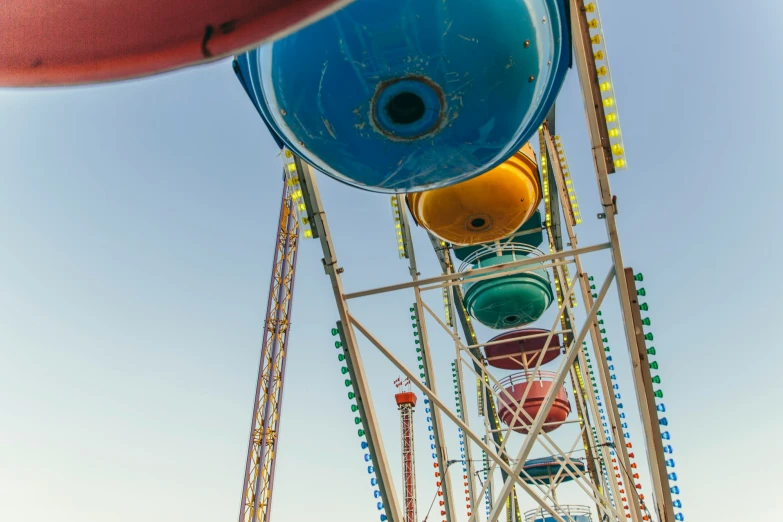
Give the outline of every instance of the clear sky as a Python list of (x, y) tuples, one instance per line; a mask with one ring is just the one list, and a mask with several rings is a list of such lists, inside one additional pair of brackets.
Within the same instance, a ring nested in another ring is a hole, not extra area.
[[(211, 522), (237, 517), (281, 184), (277, 151), (226, 60), (214, 64), (142, 80), (85, 88), (0, 92), (0, 520), (18, 522), (172, 521)], [(771, 265), (783, 255), (777, 231), (783, 186), (777, 159), (781, 134), (780, 3), (760, 0), (751, 7), (727, 2), (630, 2), (600, 1), (630, 168), (611, 179), (619, 200), (621, 239), (627, 264), (644, 273), (686, 519), (722, 522), (758, 519), (781, 511), (777, 455), (782, 425), (778, 302), (783, 286)], [(274, 507), (276, 522), (378, 520), (329, 330), (337, 317), (316, 242), (301, 245)], [(387, 197), (355, 190), (322, 176), (319, 180), (348, 290), (407, 280), (406, 265), (397, 259)], [(586, 222), (577, 229), (583, 246), (604, 238), (579, 91), (572, 71), (558, 101), (558, 129), (563, 138)], [(407, 309), (413, 294), (403, 292), (385, 299), (368, 299), (356, 308), (359, 316), (408, 363), (415, 362)], [(366, 361), (393, 468), (399, 474), (398, 419), (393, 399), (395, 371), (365, 344)], [(422, 517), (435, 490), (422, 410), (418, 408), (419, 510)], [(443, 397), (450, 397), (448, 377), (453, 345), (434, 339)], [(436, 274), (437, 266), (417, 230), (422, 272)], [(616, 322), (607, 325), (621, 355), (621, 330)], [(625, 394), (632, 396), (630, 375), (625, 370), (618, 374)], [(452, 455), (457, 453), (456, 436), (449, 432)]]

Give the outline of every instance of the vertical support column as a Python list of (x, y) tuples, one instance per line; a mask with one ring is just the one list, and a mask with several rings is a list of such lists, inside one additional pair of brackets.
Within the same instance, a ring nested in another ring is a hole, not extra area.
[[(570, 0), (574, 53), (580, 80), (590, 135), (597, 180), (613, 260), (618, 276), (617, 290), (619, 295), (627, 343), (633, 368), (634, 386), (640, 410), (649, 400), (647, 396), (641, 371), (641, 363), (634, 330), (631, 303), (627, 285), (623, 284), (622, 277), (625, 271), (620, 246), (615, 216), (617, 212), (616, 199), (611, 192), (608, 177), (614, 170), (608, 136), (608, 132), (595, 63), (593, 58), (591, 38), (585, 7), (584, 0)], [(657, 447), (647, 445), (647, 451), (650, 462), (656, 462), (662, 457), (657, 454)], [(645, 436), (647, 439), (652, 428), (646, 420), (646, 416), (640, 411)], [(659, 513), (660, 522), (675, 522), (665, 511)], [(661, 490), (666, 486), (653, 478), (655, 490)]]
[[(437, 461), (441, 476), (441, 488), (446, 522), (453, 522), (454, 510), (451, 483), (448, 468), (448, 460), (442, 426), (442, 419), (440, 410), (435, 404), (430, 404), (432, 420), (433, 435), (435, 440)], [(423, 370), (427, 386), (435, 393), (437, 392), (430, 351), (426, 326), (424, 319), (420, 287), (416, 286), (414, 290), (416, 299), (413, 310), (415, 315), (421, 350)], [(410, 232), (410, 228), (407, 221), (407, 213), (401, 210), (400, 216), (405, 247), (410, 262), (409, 269), (412, 278), (415, 282), (419, 275), (416, 262), (415, 251)], [(397, 200), (399, 209), (404, 208), (402, 195), (398, 195)]]
[[(444, 503), (445, 518), (446, 522), (452, 522), (454, 518), (454, 509), (451, 483), (448, 468), (448, 458), (443, 430), (442, 418), (440, 408), (431, 401), (430, 406), (431, 410), (433, 434), (435, 440), (437, 461), (441, 474), (441, 490)], [(427, 387), (434, 393), (437, 394), (436, 384), (433, 372), (433, 364), (428, 339), (427, 330), (422, 310), (421, 291), (417, 286), (415, 290), (416, 300), (414, 308), (421, 349), (423, 370)]]
[(647, 400), (646, 404), (640, 404), (644, 424), (650, 428), (645, 430), (646, 446), (654, 448), (653, 452), (648, 452), (648, 462), (653, 479), (656, 508), (660, 520), (674, 520), (674, 513), (671, 492), (667, 485), (668, 479), (660, 427), (654, 396), (650, 367), (637, 294), (637, 290), (632, 268), (625, 268), (625, 283), (631, 298), (634, 332), (635, 330), (637, 352), (640, 362), (640, 370)]
[[(557, 209), (561, 207), (571, 248), (577, 248), (577, 240), (574, 230), (574, 215), (566, 209), (569, 202), (560, 161), (553, 144), (549, 129), (549, 122), (544, 122), (539, 132), (542, 161), (546, 158), (546, 164), (552, 167), (546, 172), (550, 186), (548, 203), (550, 208), (551, 224), (547, 229), (551, 235), (553, 228), (558, 232), (551, 240), (557, 250), (563, 250), (560, 222), (560, 215)], [(600, 413), (592, 389), (584, 391), (584, 374), (581, 370), (585, 368), (584, 354), (580, 351), (574, 364), (574, 375), (578, 379), (574, 382), (575, 390), (578, 383), (581, 388), (583, 401), (577, 401), (577, 406), (584, 406), (580, 412), (586, 425), (592, 428), (590, 417), (587, 413), (588, 405), (596, 422), (600, 422)], [(590, 471), (594, 484), (600, 489), (604, 474), (600, 472), (602, 465), (610, 471), (613, 467), (608, 453), (600, 452), (594, 446), (591, 439), (593, 434), (584, 429), (583, 434), (586, 447), (593, 459)], [(570, 307), (566, 307), (567, 313), (562, 315), (563, 329), (573, 331), (574, 318)], [(588, 308), (592, 307), (589, 290), (585, 285), (586, 280), (580, 279), (580, 285), (583, 301)], [(607, 477), (614, 497), (619, 501), (620, 497), (615, 474)], [(562, 275), (567, 274), (565, 265), (561, 274), (559, 266), (555, 271), (559, 295), (562, 294)], [(605, 435), (602, 430), (596, 430), (599, 444), (606, 445)], [(578, 278), (582, 269), (580, 256), (574, 257)], [(598, 325), (594, 322), (590, 329), (590, 334), (595, 337)], [(573, 334), (565, 334), (566, 345)], [(604, 458), (603, 462), (598, 461), (598, 453)], [(597, 513), (601, 513), (601, 506), (597, 506)]]
[(301, 174), (301, 185), (307, 211), (321, 244), (324, 257), (322, 261), (326, 273), (330, 278), (335, 300), (340, 318), (338, 326), (347, 357), (348, 366), (356, 396), (359, 413), (365, 427), (365, 431), (383, 502), (389, 522), (402, 522), (403, 518), (392, 479), (366, 376), (354, 330), (349, 321), (349, 312), (340, 275), (344, 270), (338, 267), (332, 239), (318, 189), (316, 179), (310, 166), (298, 158), (296, 160), (297, 169)]
[[(494, 482), (493, 477), (489, 472), (490, 470), (489, 457), (486, 452), (482, 451), (484, 472), (485, 481), (488, 482), (485, 494), (487, 516), (492, 511), (493, 488)], [(485, 431), (484, 442), (488, 447), (490, 444), (490, 428), (485, 416)]]
[[(581, 350), (571, 369), (571, 378), (577, 415), (582, 428), (591, 426), (590, 415), (587, 408), (584, 385), (580, 365)], [(598, 473), (601, 464), (597, 461), (597, 451), (592, 443), (590, 430), (582, 429), (581, 434), (586, 454), (587, 468), (590, 477), (599, 492), (602, 491), (602, 478)], [(559, 303), (563, 302), (565, 294), (565, 288), (569, 283), (566, 275), (567, 271), (567, 265), (557, 267), (553, 270), (555, 283), (555, 288)], [(566, 305), (565, 310), (560, 317), (560, 323), (563, 330), (564, 345), (568, 346), (573, 338), (573, 319), (570, 306)], [(552, 226), (547, 227), (548, 234), (552, 235), (552, 230), (555, 226), (559, 227), (558, 199), (555, 191), (549, 190), (549, 203)], [(550, 244), (553, 250), (562, 251), (562, 238), (558, 234), (556, 238), (550, 237)], [(541, 151), (542, 156), (548, 155), (545, 146)], [(549, 172), (550, 179), (554, 179), (554, 172)], [(597, 513), (601, 513), (601, 508), (597, 505)]]
[[(464, 461), (465, 472), (468, 490), (469, 505), (468, 510), (471, 514), (475, 512), (477, 506), (480, 500), (475, 497), (474, 478), (474, 471), (471, 446), (469, 440), (463, 437), (461, 442), (464, 446), (465, 463)], [(457, 394), (461, 410), (461, 417), (466, 424), (469, 424), (469, 420), (463, 387), (464, 380), (462, 371), (461, 358), (458, 358), (454, 363), (456, 371), (457, 381)]]
[(416, 397), (411, 391), (399, 393), (395, 396), (400, 412), (401, 445), (402, 451), (402, 462), (404, 497), (404, 506), (405, 522), (418, 522), (417, 517), (415, 470), (415, 460), (413, 430), (413, 410), (416, 401)]
[(291, 201), (284, 182), (267, 307), (262, 338), (262, 349), (255, 397), (239, 518), (239, 522), (260, 521), (268, 522), (270, 518), (281, 410), (294, 280), (297, 255), (298, 224), (291, 207)]
[(404, 462), (405, 510), (407, 522), (417, 522), (415, 496), (414, 448), (413, 444), (413, 425), (412, 406), (407, 405), (402, 412), (403, 448)]
[[(599, 377), (606, 404), (606, 412), (616, 446), (615, 450), (624, 470), (631, 470), (630, 460), (623, 433), (616, 399), (611, 387), (610, 374), (598, 323), (596, 319), (591, 323), (590, 333), (595, 353)], [(542, 130), (545, 147), (550, 156), (551, 173), (562, 207), (568, 204), (568, 195), (562, 170), (552, 137), (545, 122)], [(593, 302), (588, 276), (583, 270), (580, 256), (576, 255), (575, 260), (583, 302), (586, 307), (592, 308)], [(572, 249), (578, 248), (578, 239), (574, 231), (574, 224), (569, 213), (563, 212), (569, 240)], [(639, 502), (635, 495), (628, 494), (632, 522), (641, 522), (641, 511)], [(619, 504), (622, 497), (619, 493), (616, 474), (612, 473), (609, 478), (612, 482), (615, 501)], [(633, 478), (627, 472), (625, 478), (627, 487), (633, 487)], [(605, 455), (607, 470), (612, 470), (611, 460)], [(606, 442), (603, 433), (599, 431), (599, 436), (602, 443)]]
[[(566, 351), (550, 387), (542, 401), (540, 408), (533, 421), (529, 430), (529, 435), (525, 438), (517, 455), (516, 461), (512, 470), (513, 474), (517, 475), (521, 472), (525, 462), (542, 428), (546, 418), (546, 414), (551, 408), (554, 402), (559, 388), (563, 386), (568, 370), (576, 359), (578, 351), (581, 351), (581, 343), (585, 338), (596, 316), (597, 308), (603, 300), (609, 287), (617, 275), (613, 266), (607, 276), (598, 294), (595, 305), (587, 311), (587, 317), (584, 324)], [(514, 481), (506, 480), (500, 492), (500, 496), (509, 495), (513, 490)], [(500, 509), (496, 505), (488, 519), (489, 522), (495, 522), (498, 518)]]
[[(477, 374), (483, 376), (482, 388), (484, 400), (485, 418), (488, 422), (488, 430), (494, 442), (493, 447), (497, 450), (503, 445), (503, 439), (497, 414), (497, 406), (483, 366), (475, 361), (483, 361), (483, 355), (478, 348), (473, 348), (468, 351), (473, 355), (473, 367)], [(477, 344), (477, 338), (466, 311), (462, 291), (458, 284), (452, 287), (452, 299), (457, 317), (466, 339), (466, 345)], [(437, 256), (444, 274), (453, 273), (453, 266), (449, 252), (445, 242), (429, 234), (430, 241)], [(507, 464), (509, 463), (508, 456), (504, 453), (498, 456)], [(501, 476), (504, 482), (508, 477), (505, 471), (501, 469)], [(520, 517), (516, 522), (522, 522)], [(519, 509), (515, 510), (519, 513)], [(476, 514), (474, 510), (474, 518)]]
[[(571, 377), (577, 413), (580, 423), (580, 427), (582, 431), (582, 440), (585, 451), (588, 471), (588, 473), (598, 492), (604, 493), (602, 474), (598, 472), (601, 468), (601, 464), (598, 459), (597, 450), (591, 439), (592, 435), (590, 417), (587, 410), (586, 394), (583, 380), (581, 377), (581, 364), (578, 360), (571, 369)], [(601, 505), (596, 505), (597, 513), (601, 514)], [(582, 355), (580, 350), (578, 358)]]

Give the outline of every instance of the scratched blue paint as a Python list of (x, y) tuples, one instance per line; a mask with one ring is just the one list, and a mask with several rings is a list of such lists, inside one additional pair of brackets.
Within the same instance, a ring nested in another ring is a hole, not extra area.
[(568, 68), (570, 47), (563, 0), (358, 0), (343, 10), (279, 41), (237, 57), (238, 70), (249, 95), (272, 131), (289, 147), (320, 170), (337, 179), (362, 188), (382, 192), (404, 192), (430, 189), (475, 177), (504, 161), (533, 135), (553, 103)]

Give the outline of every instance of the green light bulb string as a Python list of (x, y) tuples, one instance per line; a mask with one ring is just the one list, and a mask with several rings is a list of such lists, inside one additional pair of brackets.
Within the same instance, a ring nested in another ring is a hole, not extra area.
[[(672, 484), (678, 480), (676, 472), (671, 472), (667, 474), (670, 490), (673, 495), (680, 495), (680, 489), (678, 485)], [(656, 411), (660, 414), (666, 411), (665, 405), (659, 399), (663, 399), (663, 391), (659, 389), (653, 391), (656, 402)], [(659, 370), (659, 363), (648, 357), (656, 355), (656, 348), (652, 346), (646, 349), (649, 362), (649, 366), (651, 370)], [(675, 461), (670, 456), (673, 452), (671, 445), (665, 444), (663, 449), (664, 453), (670, 455), (665, 461), (666, 468), (675, 468)], [(658, 417), (659, 426), (667, 427), (669, 423), (667, 417)], [(672, 501), (673, 507), (679, 510), (682, 508), (682, 501), (678, 498)], [(642, 273), (638, 273), (634, 275), (634, 282), (640, 282), (644, 281), (644, 277)], [(668, 430), (662, 432), (661, 436), (664, 441), (670, 440), (671, 436)], [(675, 515), (675, 520), (679, 522), (684, 521), (684, 516), (680, 510)], [(640, 311), (649, 312), (649, 307), (647, 303), (640, 303), (639, 306)], [(647, 296), (646, 290), (642, 287), (637, 289), (637, 296)], [(644, 339), (648, 341), (653, 341), (654, 335), (650, 332), (644, 334)], [(659, 375), (654, 375), (651, 379), (654, 384), (660, 384), (661, 380)], [(647, 326), (651, 325), (650, 317), (642, 318), (642, 325)]]
[[(582, 342), (596, 396), (600, 402), (600, 397), (587, 350), (587, 342)], [(637, 481), (633, 489), (635, 494), (639, 497), (640, 505), (649, 518), (649, 512), (644, 501), (644, 497), (636, 490), (641, 489), (641, 485), (637, 477), (634, 477)], [(616, 375), (610, 373), (611, 385), (615, 392), (616, 399), (622, 399)], [(671, 482), (678, 478), (673, 473), (668, 476), (672, 493), (678, 493), (680, 488), (671, 486)], [(615, 458), (627, 476), (632, 476), (629, 470), (625, 469), (622, 460)], [(612, 363), (611, 349), (605, 345), (605, 352), (607, 352), (607, 361)], [(650, 368), (658, 371), (659, 367), (657, 361), (650, 361)], [(663, 391), (659, 389), (654, 391), (656, 399), (663, 398)], [(657, 403), (656, 408), (660, 413), (665, 411), (664, 403)], [(644, 334), (645, 340), (652, 341), (655, 336), (649, 332)], [(643, 287), (637, 290), (637, 296), (646, 296), (646, 291)], [(652, 383), (660, 384), (661, 380), (658, 374), (652, 377)], [(639, 305), (641, 311), (648, 311), (649, 307), (646, 302)], [(648, 318), (644, 318), (641, 323), (645, 326), (650, 326), (652, 321)], [(604, 430), (607, 436), (607, 440), (611, 442), (611, 436), (604, 421)], [(656, 351), (653, 346), (647, 349), (647, 355), (655, 355)], [(658, 419), (661, 425), (668, 426), (668, 420), (664, 417)], [(643, 281), (643, 276), (640, 272), (634, 276), (635, 281)], [(630, 452), (631, 465), (632, 469), (636, 469), (636, 464), (632, 460), (634, 455)], [(673, 502), (675, 508), (679, 508), (683, 504), (678, 500)], [(673, 458), (666, 461), (667, 466), (674, 467)], [(668, 432), (663, 432), (662, 437), (667, 441), (670, 437)], [(674, 519), (680, 521), (684, 518), (680, 512)], [(630, 433), (626, 431), (624, 435), (626, 439), (630, 439)], [(627, 430), (627, 425), (624, 421), (620, 427)], [(599, 326), (603, 326), (603, 319), (599, 319)], [(614, 370), (614, 365), (609, 365), (610, 372)], [(608, 338), (604, 337), (601, 341), (608, 343)], [(610, 451), (611, 456), (616, 457), (615, 451)], [(622, 409), (622, 403), (618, 403), (618, 409)], [(601, 333), (606, 334), (606, 329), (602, 328)], [(667, 446), (668, 452), (671, 452), (671, 446)], [(621, 413), (621, 419), (625, 417), (625, 413)], [(601, 420), (605, 421), (603, 414)], [(592, 277), (587, 278), (592, 281)]]
[[(367, 469), (368, 473), (371, 477), (370, 484), (374, 488), (373, 495), (374, 499), (380, 498), (380, 491), (377, 487), (378, 483), (373, 466), (370, 464)], [(339, 352), (337, 357), (338, 361), (342, 363), (347, 360), (348, 356), (340, 340), (336, 340), (333, 345)], [(358, 428), (357, 434), (360, 439), (366, 439), (365, 427), (360, 416), (354, 416), (354, 423)], [(357, 413), (359, 409), (358, 405), (355, 401), (356, 397), (356, 392), (348, 390), (347, 396), (350, 402), (350, 409), (353, 413)], [(385, 511), (385, 507), (381, 501), (377, 501), (376, 506), (380, 512), (380, 521), (384, 522), (388, 519)], [(369, 445), (366, 440), (361, 440), (361, 447), (364, 451), (369, 449)], [(344, 379), (344, 387), (351, 388), (353, 384), (350, 379)], [(372, 461), (369, 451), (364, 456), (365, 464)], [(349, 371), (347, 366), (341, 366), (341, 375), (346, 375)], [(339, 328), (332, 328), (331, 333), (333, 337), (339, 335)]]

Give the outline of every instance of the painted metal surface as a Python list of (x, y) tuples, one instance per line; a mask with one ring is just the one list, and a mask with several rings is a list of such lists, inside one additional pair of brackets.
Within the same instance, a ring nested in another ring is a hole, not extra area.
[(404, 405), (405, 404), (409, 404), (415, 407), (417, 400), (416, 395), (412, 392), (402, 392), (395, 395), (395, 399), (398, 406)]
[[(494, 242), (495, 246), (499, 247), (506, 243), (527, 245), (537, 249), (543, 242), (542, 219), (541, 212), (536, 209), (513, 236)], [(484, 247), (486, 245), (473, 245), (469, 246), (455, 246), (453, 250), (456, 258), (463, 261), (470, 255)]]
[[(590, 514), (574, 514), (562, 513), (558, 513), (565, 522), (591, 522), (592, 518)], [(536, 522), (557, 522), (554, 517), (547, 516), (543, 516), (540, 518), (530, 519)]]
[(127, 0), (101, 1), (65, 0), (5, 0), (0, 9), (3, 24), (0, 33), (0, 86), (30, 87), (79, 84), (120, 80), (148, 75), (221, 58), (285, 35), (348, 4), (349, 0)]
[(456, 245), (473, 245), (499, 240), (513, 233), (529, 219), (541, 201), (541, 191), (535, 157), (532, 147), (529, 143), (500, 165), (481, 175), (460, 183), (428, 191), (413, 193), (406, 195), (408, 205), (417, 223), (439, 238)]
[[(555, 512), (566, 522), (592, 522), (592, 517), (591, 511), (587, 506), (571, 505), (566, 505), (560, 504), (555, 506)], [(557, 520), (541, 509), (536, 509), (525, 512), (524, 522), (554, 522)]]
[[(528, 433), (528, 426), (536, 417), (544, 402), (546, 396), (553, 384), (553, 375), (549, 372), (541, 372), (542, 376), (538, 376), (534, 379), (523, 373), (513, 375), (501, 380), (500, 384), (505, 388), (505, 392), (500, 391), (497, 395), (498, 399), (498, 413), (501, 420), (515, 431), (521, 433)], [(559, 427), (567, 418), (571, 409), (565, 388), (561, 386), (557, 391), (554, 403), (546, 414), (543, 427), (543, 432), (549, 432)], [(520, 411), (525, 410), (531, 419), (528, 419)], [(518, 413), (518, 418), (514, 418), (514, 413)]]
[[(541, 361), (542, 365), (555, 359), (561, 354), (559, 335), (553, 334), (548, 344), (546, 343), (548, 330), (536, 328), (527, 328), (509, 331), (490, 339), (490, 343), (505, 341), (499, 344), (490, 344), (484, 347), (485, 355), (490, 366), (503, 369), (515, 370), (535, 367), (542, 350), (547, 349)], [(537, 337), (522, 339), (518, 338), (537, 334)]]
[(563, 0), (399, 0), (359, 0), (348, 7), (288, 37), (239, 57), (240, 66), (247, 72), (251, 95), (268, 123), (287, 145), (324, 173), (358, 187), (381, 192), (407, 192), (431, 189), (469, 179), (500, 164), (529, 140), (551, 106), (561, 86), (571, 54)]
[[(539, 319), (553, 301), (554, 297), (551, 285), (546, 271), (541, 269), (532, 271), (513, 274), (478, 281), (474, 283), (469, 281), (470, 277), (466, 277), (464, 286), (466, 307), (471, 316), (486, 326), (496, 329), (506, 329), (526, 325)], [(514, 255), (502, 255), (481, 260), (479, 267), (486, 267), (518, 260)]]
[[(584, 462), (580, 459), (571, 459), (571, 463), (566, 463), (563, 457), (556, 457), (551, 456), (543, 458), (531, 459), (525, 462), (524, 471), (538, 483), (552, 484), (552, 482), (561, 483), (570, 481), (574, 479), (566, 471), (566, 469), (575, 475), (584, 474), (586, 470)], [(529, 483), (534, 483), (523, 474), (521, 477)]]

